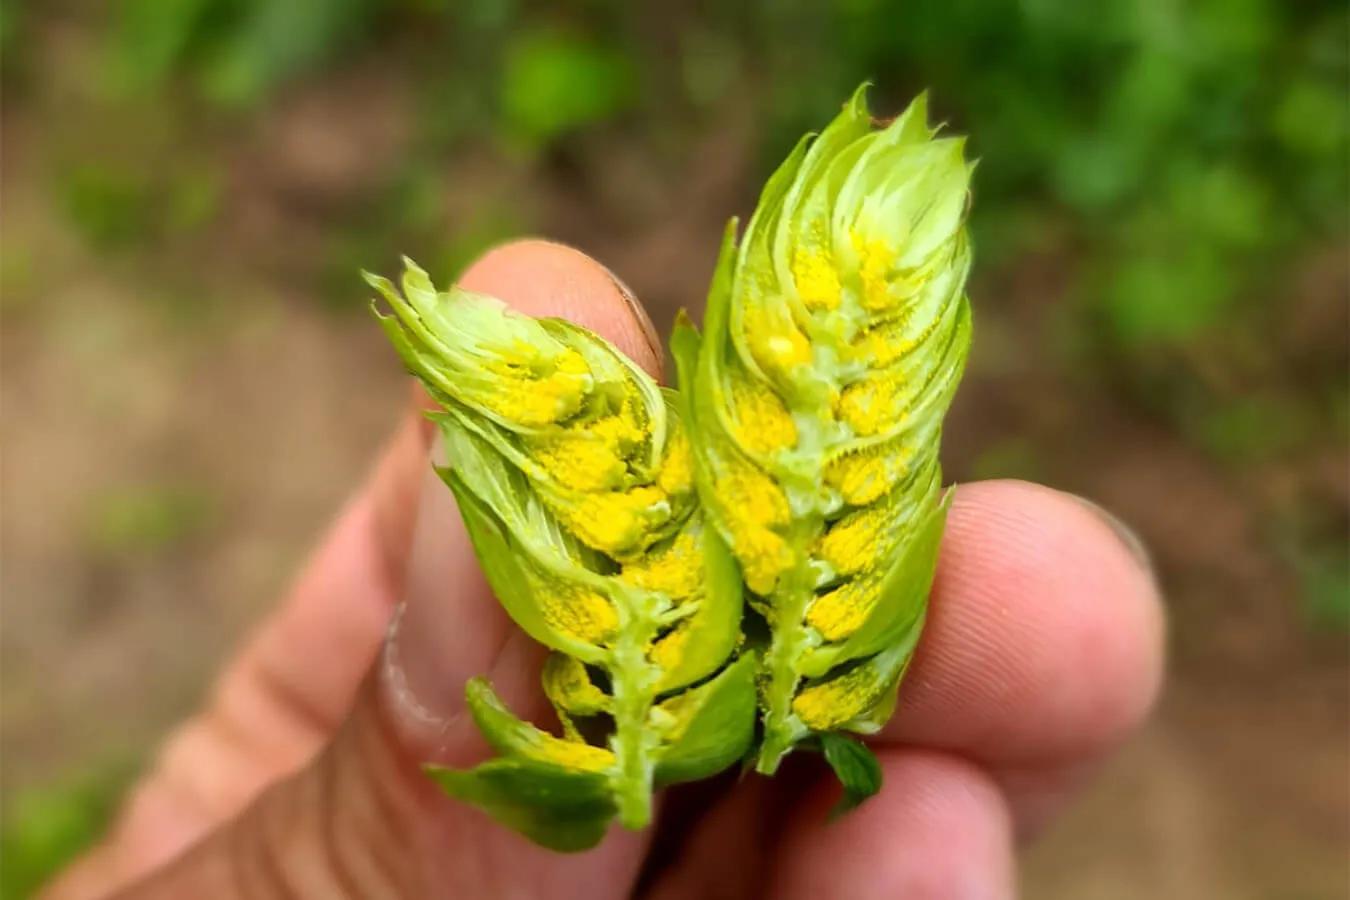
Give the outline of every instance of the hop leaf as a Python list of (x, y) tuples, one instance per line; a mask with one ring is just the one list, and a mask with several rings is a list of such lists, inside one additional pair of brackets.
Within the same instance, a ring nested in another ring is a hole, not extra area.
[(757, 767), (769, 773), (796, 743), (814, 733), (876, 731), (890, 714), (899, 681), (921, 629), (945, 514), (938, 460), (941, 426), (962, 371), (970, 339), (970, 312), (963, 290), (971, 258), (964, 223), (972, 164), (964, 160), (962, 139), (939, 137), (927, 123), (924, 96), (883, 129), (874, 126), (860, 89), (819, 137), (803, 139), (769, 181), (738, 247), (731, 223), (710, 292), (703, 339), (682, 323), (673, 341), (682, 382), (693, 386), (684, 408), (693, 436), (698, 484), (704, 508), (740, 563), (752, 605), (769, 624), (770, 641), (762, 656), (764, 734)]
[(705, 525), (693, 486), (692, 450), (672, 392), (663, 392), (646, 373), (598, 336), (560, 319), (533, 319), (511, 311), (496, 299), (456, 289), (438, 293), (424, 272), (407, 260), (401, 291), (382, 277), (366, 276), (394, 314), (376, 314), (399, 355), (442, 407), (434, 415), (451, 462), (440, 474), (455, 494), (478, 558), (501, 604), (525, 632), (554, 651), (542, 673), (543, 689), (558, 713), (563, 733), (557, 737), (513, 716), (481, 678), (470, 682), (465, 691), (475, 722), (501, 757), (468, 771), (427, 767), (446, 792), (476, 805), (545, 846), (561, 850), (584, 849), (598, 841), (615, 814), (630, 828), (649, 822), (652, 786), (708, 776), (742, 758), (751, 740), (755, 715), (754, 657), (732, 658), (740, 638), (741, 584), (734, 562), (716, 530)]

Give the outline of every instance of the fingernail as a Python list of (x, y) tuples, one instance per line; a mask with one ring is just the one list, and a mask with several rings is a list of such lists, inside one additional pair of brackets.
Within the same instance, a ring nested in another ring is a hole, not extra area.
[(659, 335), (644, 306), (639, 302), (634, 293), (623, 280), (607, 267), (603, 267), (605, 272), (611, 280), (639, 324), (649, 348), (655, 360), (660, 361), (663, 357), (660, 345)]
[(1092, 512), (1112, 530), (1140, 565), (1152, 576), (1155, 572), (1151, 553), (1138, 533), (1116, 515), (1097, 503), (1080, 495), (1072, 494), (1075, 499)]
[(465, 680), (488, 669), (510, 632), (510, 621), (501, 613), (478, 566), (453, 496), (432, 466), (444, 464), (440, 438), (436, 438), (423, 480), (401, 606), (392, 620), (384, 649), (382, 681), (399, 724), (422, 740), (446, 731), (464, 709), (463, 694)]

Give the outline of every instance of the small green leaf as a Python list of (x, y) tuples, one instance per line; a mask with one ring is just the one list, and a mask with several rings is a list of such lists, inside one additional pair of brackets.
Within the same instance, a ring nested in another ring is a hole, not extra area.
[(428, 765), (423, 769), (448, 795), (480, 808), (499, 822), (522, 833), (540, 845), (562, 852), (575, 852), (588, 849), (600, 841), (616, 811), (608, 778), (600, 773), (580, 772), (542, 762), (520, 759), (495, 759), (468, 771)]
[(819, 735), (821, 745), (825, 758), (835, 773), (844, 789), (844, 794), (832, 810), (831, 816), (841, 815), (856, 807), (879, 791), (882, 786), (883, 776), (878, 762), (872, 751), (859, 741), (836, 733), (826, 732)]
[(661, 704), (657, 707), (675, 717), (677, 737), (661, 752), (654, 777), (658, 784), (671, 784), (705, 778), (725, 769), (744, 755), (753, 736), (756, 702), (754, 678), (755, 656), (746, 653), (710, 681)]

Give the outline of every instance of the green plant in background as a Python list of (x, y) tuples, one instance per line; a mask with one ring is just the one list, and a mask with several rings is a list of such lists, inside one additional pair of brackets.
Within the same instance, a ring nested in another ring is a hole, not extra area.
[(483, 569), (506, 611), (531, 637), (554, 650), (543, 672), (543, 686), (564, 727), (558, 738), (512, 716), (482, 679), (471, 680), (465, 693), (476, 723), (501, 756), (468, 771), (429, 767), (428, 772), (448, 791), (552, 849), (579, 850), (596, 844), (615, 815), (631, 829), (650, 822), (652, 787), (706, 777), (739, 760), (751, 740), (754, 715), (753, 656), (736, 654), (742, 596), (735, 566), (714, 530), (705, 526), (694, 490), (689, 442), (671, 396), (616, 349), (590, 332), (559, 319), (534, 320), (505, 308), (498, 300), (456, 289), (437, 294), (426, 274), (408, 262), (400, 293), (389, 281), (367, 277), (395, 313), (380, 320), (404, 363), (443, 408), (435, 417), (451, 464), (440, 472), (456, 497)]
[(40, 886), (101, 835), (114, 813), (123, 791), (135, 769), (126, 760), (107, 761), (70, 778), (23, 789), (5, 798), (3, 819), (0, 830), (0, 899), (15, 900), (31, 896)]
[(752, 607), (767, 621), (770, 638), (762, 656), (763, 739), (757, 768), (770, 774), (796, 743), (814, 737), (831, 757), (842, 758), (840, 732), (874, 733), (888, 719), (922, 626), (946, 511), (938, 461), (941, 425), (962, 372), (970, 340), (970, 313), (963, 290), (971, 254), (963, 226), (971, 171), (960, 138), (934, 138), (922, 96), (884, 130), (874, 128), (861, 91), (815, 140), (803, 140), (770, 179), (738, 248), (730, 228), (710, 294), (702, 342), (685, 326), (674, 337), (688, 411), (703, 506), (741, 564)]

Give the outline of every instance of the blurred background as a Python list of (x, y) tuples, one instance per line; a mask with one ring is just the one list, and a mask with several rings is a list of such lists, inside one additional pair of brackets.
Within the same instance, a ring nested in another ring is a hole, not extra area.
[(825, 123), (859, 81), (874, 80), (873, 108), (892, 113), (927, 86), (937, 118), (970, 135), (975, 156), (976, 345), (943, 448), (950, 478), (1027, 477), (1092, 497), (1136, 527), (1152, 549), (1172, 612), (1172, 680), (1155, 720), (1026, 859), (1025, 894), (1035, 898), (1325, 898), (1350, 890), (1350, 636), (1347, 147), (1350, 22), (1343, 2), (1257, 0), (852, 0), (641, 5), (605, 0), (146, 0), (0, 2), (3, 146), (0, 262), (3, 588), (0, 892), (18, 898), (99, 832), (122, 790), (170, 726), (197, 703), (221, 659), (276, 596), (402, 411), (405, 378), (367, 313), (358, 268), (389, 272), (407, 252), (443, 283), (492, 242), (535, 233), (574, 244), (613, 267), (667, 328), (678, 306), (700, 307), (724, 219), (751, 211), (758, 185), (801, 132)]

